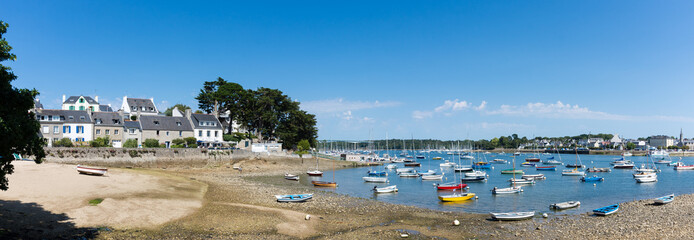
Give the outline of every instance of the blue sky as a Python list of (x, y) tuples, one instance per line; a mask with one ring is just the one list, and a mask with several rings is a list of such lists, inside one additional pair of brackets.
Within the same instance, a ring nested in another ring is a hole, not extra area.
[(691, 93), (694, 88), (694, 2), (686, 1), (312, 1), (185, 2), (167, 1), (7, 1), (1, 4), (0, 19), (10, 24), (6, 37), (19, 59), (9, 64), (18, 76), (14, 86), (39, 89), (41, 101), (49, 108), (59, 108), (62, 95), (98, 95), (101, 102), (119, 107), (123, 96), (150, 98), (162, 109), (177, 103), (197, 106), (194, 98), (204, 82), (221, 77), (249, 88), (266, 87), (279, 89), (303, 103), (301, 107), (318, 116), (320, 139), (380, 139), (386, 136), (398, 138), (477, 139), (517, 133), (522, 136), (563, 136), (592, 132), (615, 133), (632, 138), (657, 134), (677, 135), (682, 127), (687, 138), (694, 134)]

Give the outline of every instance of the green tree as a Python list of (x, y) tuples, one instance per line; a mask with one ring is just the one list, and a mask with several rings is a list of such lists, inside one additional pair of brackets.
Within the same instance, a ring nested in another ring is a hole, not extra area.
[[(44, 140), (39, 136), (40, 126), (33, 112), (28, 112), (34, 107), (34, 99), (39, 93), (34, 89), (18, 89), (12, 86), (11, 82), (17, 79), (10, 67), (0, 64), (0, 96), (2, 96), (2, 104), (0, 104), (0, 137), (0, 165), (0, 190), (8, 190), (8, 182), (7, 175), (12, 174), (14, 170), (12, 153), (27, 155), (35, 156), (35, 163), (41, 163), (45, 155), (43, 148), (45, 144)], [(3, 36), (6, 32), (9, 25), (0, 20), (0, 63), (6, 61), (16, 61), (16, 56), (10, 52), (12, 48)]]
[(166, 109), (164, 113), (167, 116), (172, 116), (173, 112), (173, 109), (176, 108), (183, 113), (185, 113), (186, 109), (192, 109), (188, 106), (183, 104), (178, 103), (173, 106)]
[(143, 143), (144, 147), (149, 148), (156, 148), (160, 147), (159, 141), (156, 139), (146, 139)]
[[(211, 113), (216, 110), (220, 113), (229, 111), (229, 119), (237, 119), (240, 113), (245, 108), (242, 104), (247, 97), (247, 92), (240, 84), (226, 81), (222, 78), (218, 77), (217, 81), (205, 82), (204, 85), (196, 99), (199, 104), (199, 108), (206, 113)], [(232, 132), (232, 127), (230, 123), (227, 131)]]
[(636, 146), (637, 145), (632, 142), (628, 142), (626, 145), (626, 147), (628, 150), (632, 150), (635, 149)]
[(138, 146), (137, 140), (135, 139), (129, 139), (125, 141), (123, 145), (124, 148), (137, 148)]
[(286, 118), (281, 120), (277, 130), (277, 136), (283, 141), (283, 148), (288, 149), (292, 149), (299, 144), (301, 140), (306, 140), (312, 148), (316, 146), (317, 131), (316, 124), (317, 122), (314, 115), (310, 114), (302, 110), (295, 110), (290, 112)]
[(311, 148), (311, 146), (308, 140), (304, 139), (300, 141), (299, 142), (297, 146), (297, 151), (296, 153), (301, 157), (304, 155), (302, 154), (307, 154)]

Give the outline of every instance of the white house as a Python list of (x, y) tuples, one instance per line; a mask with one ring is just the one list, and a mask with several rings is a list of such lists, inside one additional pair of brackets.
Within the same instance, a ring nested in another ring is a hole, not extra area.
[(36, 116), (41, 126), (41, 134), (47, 141), (50, 147), (54, 141), (64, 138), (67, 138), (74, 142), (85, 142), (93, 140), (93, 130), (94, 126), (89, 111), (59, 110), (49, 110), (43, 109), (36, 112)]
[[(223, 129), (222, 125), (218, 119), (214, 115), (208, 114), (198, 114), (192, 113), (192, 109), (186, 109), (185, 113), (185, 117), (189, 120), (193, 129), (194, 135), (196, 139), (199, 146), (210, 147), (221, 146), (223, 139)], [(172, 117), (180, 117), (181, 113), (176, 107), (172, 112)]]
[(133, 98), (129, 98), (126, 96), (124, 96), (121, 108), (125, 114), (129, 116), (136, 115), (158, 115), (159, 111), (153, 102), (153, 98), (147, 99)]

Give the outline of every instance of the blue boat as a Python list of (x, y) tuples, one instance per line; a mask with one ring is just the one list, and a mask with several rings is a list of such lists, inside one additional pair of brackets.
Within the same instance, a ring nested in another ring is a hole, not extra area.
[(528, 167), (534, 167), (535, 165), (534, 163), (526, 162), (525, 162), (521, 164), (521, 166)]
[(669, 203), (673, 201), (675, 196), (674, 194), (670, 194), (670, 195), (665, 196), (654, 199), (654, 202), (657, 204), (665, 204)]
[(387, 172), (383, 171), (369, 171), (366, 173), (370, 176), (387, 176)]
[(473, 168), (478, 169), (491, 169), (491, 163), (485, 162), (478, 162), (473, 165)]
[(276, 198), (278, 202), (302, 202), (307, 201), (307, 200), (312, 198), (313, 194), (292, 194), (290, 195), (275, 195)]
[(547, 160), (553, 160), (554, 158), (554, 156), (547, 158)]
[(602, 177), (594, 176), (592, 177), (583, 177), (582, 176), (581, 181), (586, 182), (595, 182), (604, 181), (604, 178)]
[(592, 210), (595, 215), (602, 216), (606, 216), (614, 213), (618, 211), (619, 209), (619, 204), (616, 204), (612, 205), (596, 209)]
[(536, 170), (541, 171), (556, 171), (556, 166), (538, 166), (537, 165)]

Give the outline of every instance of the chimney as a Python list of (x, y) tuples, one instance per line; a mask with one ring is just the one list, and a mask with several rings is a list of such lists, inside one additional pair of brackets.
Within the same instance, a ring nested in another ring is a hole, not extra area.
[(98, 103), (99, 102), (99, 98), (98, 95), (94, 97), (96, 98), (94, 100)]
[(185, 116), (186, 118), (190, 118), (192, 114), (192, 110), (190, 109), (186, 109), (185, 112)]
[(62, 102), (64, 103), (66, 99), (66, 95), (64, 93), (62, 96)]

